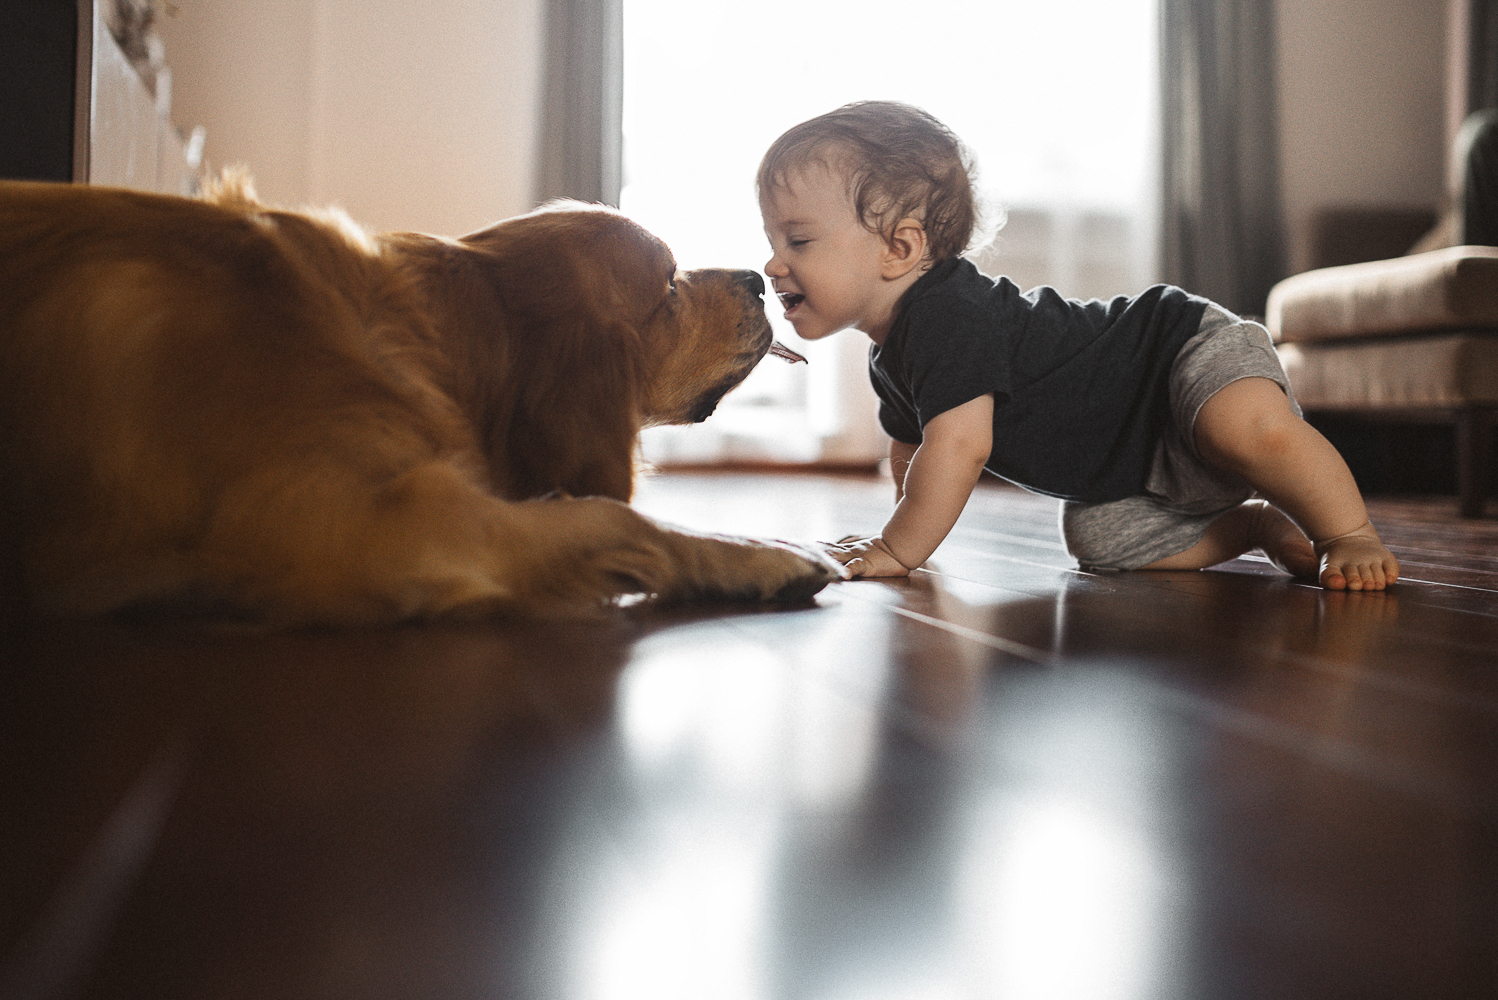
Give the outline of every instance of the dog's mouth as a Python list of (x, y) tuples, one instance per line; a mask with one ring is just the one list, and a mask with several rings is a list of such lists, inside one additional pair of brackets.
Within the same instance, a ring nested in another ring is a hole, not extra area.
[(741, 379), (731, 379), (706, 393), (696, 404), (689, 415), (689, 422), (694, 423), (702, 423), (715, 412), (716, 408), (729, 391), (736, 386)]

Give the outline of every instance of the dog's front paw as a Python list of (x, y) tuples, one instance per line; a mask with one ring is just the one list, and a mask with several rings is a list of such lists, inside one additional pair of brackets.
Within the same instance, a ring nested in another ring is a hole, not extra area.
[(830, 583), (850, 578), (847, 570), (839, 563), (828, 556), (818, 548), (783, 542), (774, 542), (775, 547), (781, 547), (800, 562), (800, 572), (784, 583), (766, 598), (770, 602), (780, 604), (797, 604), (807, 602)]
[(845, 578), (845, 572), (837, 562), (816, 548), (780, 541), (668, 532), (672, 541), (677, 574), (654, 590), (659, 601), (666, 603), (699, 600), (789, 603), (804, 603), (831, 582)]
[(739, 557), (729, 577), (720, 581), (719, 596), (730, 599), (785, 604), (805, 603), (830, 583), (848, 577), (843, 567), (817, 548), (783, 541), (754, 539), (741, 542)]

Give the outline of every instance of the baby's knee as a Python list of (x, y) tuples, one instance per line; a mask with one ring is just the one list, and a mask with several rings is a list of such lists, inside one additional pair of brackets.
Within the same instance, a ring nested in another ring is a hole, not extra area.
[(1195, 425), (1195, 444), (1200, 455), (1214, 466), (1241, 474), (1265, 461), (1275, 461), (1293, 447), (1302, 420), (1291, 408), (1288, 398), (1277, 384), (1267, 379), (1253, 378), (1232, 383), (1210, 399), (1201, 409)]
[(1294, 429), (1278, 422), (1248, 419), (1218, 435), (1198, 438), (1198, 448), (1204, 458), (1216, 467), (1252, 479), (1251, 473), (1267, 462), (1279, 462), (1291, 451), (1295, 440)]

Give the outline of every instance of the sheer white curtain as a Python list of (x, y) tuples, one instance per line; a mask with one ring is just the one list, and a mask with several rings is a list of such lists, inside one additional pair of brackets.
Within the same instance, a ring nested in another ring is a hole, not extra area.
[[(752, 184), (760, 154), (784, 128), (852, 100), (897, 99), (923, 106), (951, 126), (973, 149), (991, 212), (1009, 221), (978, 261), (990, 273), (1007, 273), (1025, 287), (1046, 282), (1075, 297), (1103, 296), (1133, 291), (1155, 280), (1156, 0), (929, 0), (915, 9), (907, 2), (868, 0), (854, 7), (837, 0), (768, 0), (748, 7), (688, 0), (623, 0), (623, 209), (669, 242), (684, 266), (762, 267), (768, 255)], [(809, 346), (798, 341), (770, 303), (779, 337), (807, 355), (811, 365), (792, 367), (770, 358), (701, 426), (647, 433), (646, 458), (656, 461), (744, 460), (858, 462), (875, 460), (886, 449), (864, 374), (867, 339), (849, 333)]]

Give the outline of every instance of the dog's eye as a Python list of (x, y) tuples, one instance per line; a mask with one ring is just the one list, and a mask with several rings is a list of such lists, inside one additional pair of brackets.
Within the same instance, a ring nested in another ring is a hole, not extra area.
[(668, 280), (668, 289), (669, 293), (674, 295), (677, 291), (677, 283), (674, 273)]

